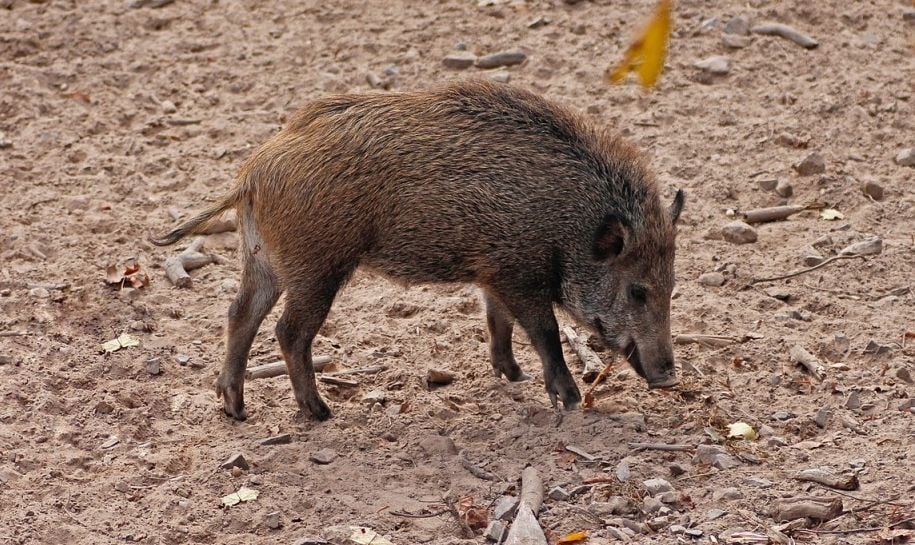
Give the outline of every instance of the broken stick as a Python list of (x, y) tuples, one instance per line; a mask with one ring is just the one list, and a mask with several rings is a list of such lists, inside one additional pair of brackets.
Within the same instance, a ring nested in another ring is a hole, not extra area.
[(859, 487), (859, 482), (857, 475), (851, 474), (850, 475), (836, 474), (821, 469), (813, 468), (800, 471), (794, 476), (796, 480), (812, 482), (817, 483), (832, 488), (849, 491), (857, 490)]
[(754, 279), (749, 283), (751, 285), (763, 282), (768, 282), (792, 278), (798, 276), (817, 270), (833, 262), (840, 260), (858, 258), (865, 260), (864, 256), (857, 254), (848, 254), (844, 255), (837, 255), (829, 258), (814, 266), (787, 274), (774, 277)]
[(686, 452), (695, 450), (695, 446), (684, 444), (647, 443), (635, 442), (637, 443), (629, 443), (629, 447), (636, 450), (652, 450), (672, 452)]
[(191, 286), (191, 278), (187, 271), (202, 267), (208, 264), (221, 262), (218, 256), (204, 254), (202, 251), (205, 240), (203, 237), (198, 237), (183, 251), (176, 256), (168, 257), (165, 263), (165, 273), (170, 282), (175, 286), (181, 288), (186, 288)]
[(587, 339), (580, 335), (571, 327), (564, 327), (563, 331), (567, 339), (570, 346), (584, 365), (582, 376), (583, 381), (587, 383), (591, 383), (595, 381), (604, 367), (602, 360), (587, 344)]
[(790, 350), (789, 356), (792, 361), (802, 366), (817, 379), (821, 381), (825, 378), (826, 374), (825, 367), (819, 362), (815, 356), (799, 345), (795, 345)]
[(786, 219), (792, 215), (807, 209), (809, 207), (802, 205), (785, 205), (751, 210), (742, 214), (746, 223), (753, 224), (777, 221)]
[(741, 339), (734, 337), (716, 335), (694, 334), (679, 334), (674, 337), (674, 344), (690, 344), (694, 343), (712, 347), (722, 347), (741, 342)]
[(536, 515), (542, 504), (544, 492), (543, 483), (536, 469), (529, 465), (522, 471), (521, 480), (522, 481), (520, 499), (517, 513), (508, 534), (505, 545), (548, 545), (544, 533), (537, 520)]
[[(254, 379), (269, 378), (284, 375), (288, 372), (285, 361), (280, 361), (248, 368), (245, 375), (246, 379)], [(332, 359), (330, 356), (315, 356), (312, 362), (315, 371), (322, 371)]]
[(843, 506), (841, 499), (837, 498), (819, 498), (808, 497), (804, 498), (790, 498), (777, 502), (775, 508), (775, 519), (779, 521), (789, 521), (801, 518), (809, 518), (815, 521), (828, 521), (842, 514)]
[(536, 469), (532, 466), (528, 466), (522, 471), (521, 478), (522, 483), (521, 487), (520, 502), (526, 502), (535, 514), (539, 511), (543, 501), (544, 491), (544, 485)]
[(818, 47), (818, 42), (812, 37), (784, 24), (776, 23), (762, 23), (751, 28), (751, 32), (755, 34), (778, 36), (789, 40), (807, 49), (812, 49)]

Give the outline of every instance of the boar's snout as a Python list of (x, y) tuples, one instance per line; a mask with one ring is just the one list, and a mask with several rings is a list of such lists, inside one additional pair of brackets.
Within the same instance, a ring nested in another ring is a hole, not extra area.
[[(645, 358), (637, 343), (633, 341), (624, 348), (623, 352), (627, 357), (630, 364), (637, 373), (647, 381), (650, 389), (658, 389), (675, 387), (680, 381), (675, 368), (671, 348), (669, 356), (661, 356), (649, 358)], [(664, 353), (664, 349), (657, 351)]]

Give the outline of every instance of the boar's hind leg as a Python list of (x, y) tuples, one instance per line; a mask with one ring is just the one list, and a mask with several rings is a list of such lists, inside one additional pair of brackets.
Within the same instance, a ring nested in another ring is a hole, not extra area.
[(281, 292), (277, 284), (277, 279), (267, 263), (260, 258), (252, 256), (246, 259), (238, 293), (228, 312), (227, 343), (227, 352), (223, 367), (216, 384), (217, 394), (223, 398), (225, 414), (239, 420), (246, 420), (243, 394), (245, 369), (251, 345), (261, 323), (275, 304)]
[(490, 335), (490, 356), (495, 376), (498, 378), (504, 375), (508, 380), (513, 382), (527, 380), (531, 377), (523, 372), (515, 360), (512, 349), (512, 336), (514, 319), (507, 308), (489, 293), (485, 293), (484, 297), (486, 305), (486, 316), (487, 324)]
[(286, 362), (298, 406), (303, 413), (310, 413), (314, 419), (323, 421), (331, 418), (331, 411), (318, 393), (312, 359), (312, 343), (329, 311), (337, 291), (346, 275), (335, 278), (321, 278), (317, 276), (302, 275), (297, 281), (290, 282), (284, 311), (276, 327), (276, 335)]
[(578, 408), (581, 398), (578, 388), (564, 360), (557, 322), (549, 295), (515, 294), (503, 293), (500, 298), (509, 309), (527, 333), (543, 364), (545, 387), (553, 406), (557, 406), (557, 398), (562, 401), (565, 409), (572, 410)]

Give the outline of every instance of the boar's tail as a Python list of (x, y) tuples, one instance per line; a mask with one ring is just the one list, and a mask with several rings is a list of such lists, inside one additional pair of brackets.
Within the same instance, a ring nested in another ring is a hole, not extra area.
[(166, 246), (174, 243), (188, 235), (198, 233), (205, 230), (208, 225), (218, 218), (227, 210), (232, 207), (246, 195), (248, 186), (243, 176), (232, 190), (215, 203), (192, 218), (176, 227), (166, 234), (158, 238), (152, 236), (148, 240), (153, 244), (159, 246)]

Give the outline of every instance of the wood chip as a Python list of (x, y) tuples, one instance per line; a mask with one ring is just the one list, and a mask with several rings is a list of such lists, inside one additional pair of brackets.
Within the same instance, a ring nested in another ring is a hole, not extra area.
[(582, 373), (582, 380), (587, 383), (591, 383), (595, 381), (604, 367), (604, 364), (599, 355), (590, 348), (587, 344), (587, 338), (578, 334), (572, 327), (564, 327), (563, 331), (567, 339), (570, 346), (584, 365), (584, 369)]
[[(288, 370), (285, 361), (281, 361), (247, 368), (245, 375), (246, 379), (259, 379), (279, 376), (287, 374)], [(333, 359), (329, 356), (315, 356), (312, 362), (315, 371), (320, 371), (326, 367)]]
[(791, 27), (780, 23), (770, 23), (757, 25), (751, 28), (751, 32), (757, 34), (778, 36), (789, 40), (807, 49), (812, 49), (818, 47), (818, 42), (814, 38)]
[(808, 497), (804, 498), (789, 498), (775, 502), (775, 519), (779, 521), (790, 521), (801, 518), (809, 518), (815, 521), (828, 521), (842, 514), (843, 509), (842, 500), (838, 498), (817, 498)]
[(799, 345), (795, 345), (790, 350), (789, 356), (792, 361), (802, 366), (812, 375), (820, 381), (824, 379), (826, 374), (824, 366), (808, 351)]

